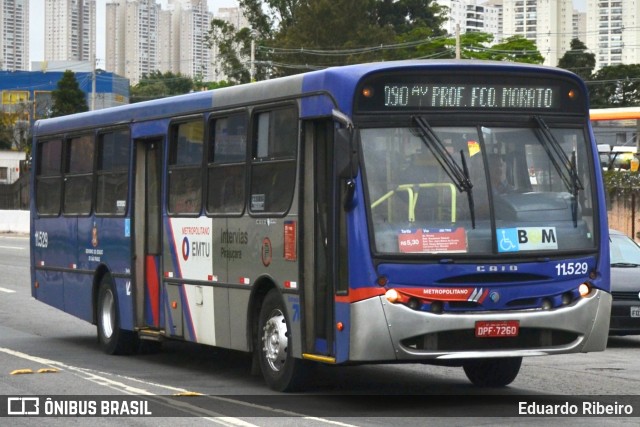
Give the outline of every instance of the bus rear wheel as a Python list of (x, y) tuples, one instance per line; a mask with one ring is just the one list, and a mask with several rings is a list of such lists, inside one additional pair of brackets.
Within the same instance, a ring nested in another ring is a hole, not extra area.
[(275, 289), (268, 292), (264, 300), (259, 314), (258, 327), (257, 346), (260, 368), (266, 382), (271, 389), (278, 391), (293, 391), (302, 388), (305, 368), (304, 360), (294, 358), (292, 354), (290, 321), (279, 293)]
[(138, 336), (133, 332), (120, 329), (120, 314), (119, 314), (114, 284), (110, 276), (106, 275), (101, 281), (98, 292), (97, 313), (97, 329), (99, 342), (104, 352), (108, 354), (131, 354), (135, 352), (138, 346)]
[(467, 377), (474, 385), (482, 387), (503, 387), (514, 381), (518, 374), (522, 363), (522, 357), (515, 357), (511, 358), (481, 359), (476, 359), (464, 362), (463, 367), (465, 373)]

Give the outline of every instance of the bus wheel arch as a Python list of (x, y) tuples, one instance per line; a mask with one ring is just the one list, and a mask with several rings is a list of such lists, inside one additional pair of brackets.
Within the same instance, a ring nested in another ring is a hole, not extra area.
[(249, 309), (247, 313), (247, 334), (250, 350), (254, 352), (258, 349), (256, 339), (258, 335), (258, 321), (261, 308), (264, 300), (269, 291), (277, 288), (274, 282), (271, 278), (265, 277), (257, 279), (252, 288), (249, 300)]
[(105, 275), (110, 275), (108, 268), (104, 264), (100, 264), (94, 273), (92, 285), (92, 323), (97, 326), (98, 316), (98, 299), (99, 289), (102, 281)]
[(119, 309), (118, 298), (114, 281), (111, 275), (105, 268), (100, 275), (96, 274), (97, 282), (97, 293), (94, 289), (95, 303), (94, 315), (97, 327), (98, 340), (103, 351), (108, 354), (132, 354), (137, 350), (138, 344), (138, 337), (135, 332), (122, 329), (120, 320), (121, 314)]
[(256, 373), (261, 372), (265, 381), (270, 388), (277, 391), (295, 391), (303, 387), (304, 371), (307, 367), (304, 360), (294, 358), (291, 352), (290, 338), (291, 322), (282, 294), (272, 280), (268, 278), (264, 278), (257, 281), (252, 292), (250, 316), (248, 326), (251, 332), (251, 339), (253, 355), (253, 365), (252, 370)]

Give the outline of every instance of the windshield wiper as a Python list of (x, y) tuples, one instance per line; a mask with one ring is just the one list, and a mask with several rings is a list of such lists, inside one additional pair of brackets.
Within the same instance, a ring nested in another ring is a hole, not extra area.
[(420, 131), (419, 135), (424, 143), (434, 156), (438, 162), (460, 192), (465, 192), (471, 189), (473, 185), (465, 172), (455, 161), (442, 142), (425, 119), (418, 116), (413, 117)]
[(578, 191), (584, 189), (577, 173), (575, 161), (575, 155), (572, 155), (572, 160), (568, 157), (544, 120), (538, 116), (533, 116), (539, 127), (542, 137), (541, 141), (542, 145), (554, 167), (567, 188), (573, 196), (576, 196)]
[[(467, 190), (467, 196), (470, 214), (471, 224), (472, 222), (472, 228), (475, 229), (475, 206), (473, 196), (472, 183)], [(464, 156), (464, 149), (460, 149), (460, 154), (463, 172), (467, 180), (471, 183), (470, 176), (466, 160)]]
[(574, 228), (577, 227), (577, 197), (578, 191), (584, 189), (577, 172), (575, 151), (571, 156), (570, 160), (544, 120), (538, 116), (533, 116), (538, 125), (540, 133), (542, 137), (540, 141), (549, 158), (557, 172), (572, 196), (571, 205)]
[(417, 125), (420, 131), (419, 135), (425, 145), (432, 153), (445, 172), (460, 192), (466, 192), (467, 195), (472, 225), (475, 229), (475, 220), (474, 203), (472, 191), (473, 185), (470, 178), (463, 150), (460, 151), (461, 156), (462, 168), (456, 163), (453, 157), (447, 150), (445, 146), (424, 117), (414, 116), (413, 118)]

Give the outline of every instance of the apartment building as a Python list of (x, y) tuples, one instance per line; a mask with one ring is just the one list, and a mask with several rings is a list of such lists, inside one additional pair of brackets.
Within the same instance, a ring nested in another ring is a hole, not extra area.
[(114, 0), (106, 4), (106, 44), (105, 49), (106, 69), (129, 78), (132, 84), (137, 84), (144, 74), (148, 74), (155, 71), (179, 73), (194, 78), (213, 79), (212, 51), (206, 41), (212, 17), (206, 0), (168, 0), (167, 9), (163, 10), (157, 0)]
[(161, 6), (154, 0), (115, 0), (106, 4), (105, 14), (106, 18), (105, 51), (106, 70), (128, 78), (133, 85), (137, 84), (143, 75), (159, 70), (159, 52), (162, 47), (158, 44)]
[(596, 70), (606, 66), (625, 64), (635, 64), (640, 63), (640, 1), (620, 0), (587, 0), (587, 30), (586, 44), (596, 58)]
[(96, 53), (96, 0), (45, 0), (44, 11), (45, 18), (44, 23), (44, 61), (95, 61)]
[[(208, 81), (213, 79), (212, 50), (209, 46), (207, 38), (213, 16), (209, 11), (206, 0), (170, 0), (171, 27), (162, 25), (160, 29), (161, 38), (171, 40), (167, 42), (172, 46), (171, 65), (170, 71), (194, 78), (198, 78)], [(168, 30), (169, 36), (163, 36)], [(163, 49), (163, 53), (169, 50)], [(163, 64), (167, 62), (163, 60)]]
[(2, 31), (0, 37), (0, 70), (12, 71), (25, 70), (29, 70), (29, 0), (0, 0), (0, 23), (2, 26)]
[(454, 35), (458, 27), (461, 34), (469, 32), (482, 32), (492, 34), (494, 38), (492, 43), (498, 43), (502, 41), (502, 0), (437, 0), (438, 5), (447, 7), (448, 11), (447, 15), (448, 17), (442, 26), (448, 34)]
[(556, 66), (559, 60), (569, 48), (573, 32), (573, 0), (503, 0), (503, 29), (505, 38), (515, 35), (519, 35), (536, 43), (538, 50), (545, 59), (544, 65)]

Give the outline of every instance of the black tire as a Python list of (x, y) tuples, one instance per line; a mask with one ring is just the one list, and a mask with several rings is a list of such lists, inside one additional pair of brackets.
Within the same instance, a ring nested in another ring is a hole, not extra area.
[(114, 285), (110, 276), (105, 274), (99, 286), (97, 305), (96, 309), (97, 317), (97, 330), (99, 343), (105, 353), (114, 355), (119, 354), (131, 354), (137, 351), (139, 342), (137, 334), (131, 331), (122, 330), (120, 327), (120, 315), (118, 309), (117, 298)]
[(292, 343), (290, 321), (279, 293), (275, 289), (268, 292), (263, 302), (258, 319), (258, 329), (256, 350), (258, 354), (259, 364), (264, 378), (269, 387), (274, 390), (283, 392), (299, 390), (303, 387), (307, 369), (305, 361), (294, 358), (291, 353)]
[(518, 374), (522, 363), (522, 357), (514, 357), (512, 358), (477, 359), (464, 362), (463, 367), (465, 373), (468, 378), (474, 385), (482, 387), (504, 387), (514, 381)]

